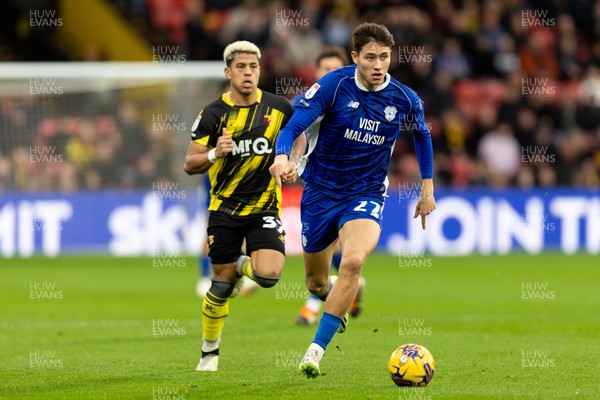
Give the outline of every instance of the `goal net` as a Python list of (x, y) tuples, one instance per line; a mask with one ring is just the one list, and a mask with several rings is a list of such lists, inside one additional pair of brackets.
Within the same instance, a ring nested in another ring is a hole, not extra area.
[(147, 189), (176, 180), (184, 185), (192, 182), (185, 180), (182, 164), (189, 137), (189, 130), (200, 109), (217, 97), (225, 82), (221, 62), (187, 63), (7, 63), (0, 66), (0, 191), (69, 191), (115, 189), (120, 190)]
[[(188, 176), (183, 170), (183, 162), (190, 139), (190, 130), (200, 110), (213, 101), (223, 92), (226, 83), (221, 62), (187, 62), (179, 63), (0, 63), (0, 256), (30, 256), (38, 253), (53, 256), (65, 253), (91, 252), (124, 256), (150, 255), (159, 267), (185, 264), (184, 254), (199, 254), (206, 238), (207, 198), (206, 175)], [(300, 252), (299, 196), (297, 191), (283, 197), (292, 199), (293, 206), (283, 210), (288, 254)]]

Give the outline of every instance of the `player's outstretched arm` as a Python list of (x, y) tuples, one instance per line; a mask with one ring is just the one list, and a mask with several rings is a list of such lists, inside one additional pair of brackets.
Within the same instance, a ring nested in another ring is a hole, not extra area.
[(433, 152), (430, 132), (424, 116), (424, 103), (414, 94), (413, 120), (418, 122), (413, 126), (412, 133), (415, 145), (415, 149), (422, 179), (422, 183), (421, 194), (415, 209), (414, 218), (421, 216), (422, 229), (426, 229), (426, 216), (430, 214), (436, 208), (434, 196), (433, 178)]
[(216, 147), (210, 150), (209, 150), (207, 146), (191, 141), (188, 148), (184, 163), (184, 170), (189, 175), (204, 173), (209, 170), (210, 167), (221, 158), (232, 152), (233, 148), (233, 141), (231, 137), (227, 132), (225, 128), (223, 128), (222, 135), (218, 138)]
[(321, 78), (318, 83), (312, 86), (296, 103), (293, 114), (290, 120), (280, 132), (276, 141), (276, 155), (274, 164), (270, 168), (270, 172), (272, 176), (276, 178), (278, 186), (281, 186), (283, 176), (290, 173), (295, 166), (290, 163), (290, 155), (297, 138), (303, 134), (306, 130), (320, 115), (324, 114), (333, 101), (335, 90), (339, 82), (340, 77), (336, 74), (330, 73)]

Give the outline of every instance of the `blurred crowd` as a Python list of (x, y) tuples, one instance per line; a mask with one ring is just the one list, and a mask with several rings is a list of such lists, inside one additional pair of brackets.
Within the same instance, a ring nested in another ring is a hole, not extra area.
[[(176, 175), (175, 165), (181, 167), (181, 156), (174, 151), (175, 140), (185, 140), (155, 127), (148, 117), (142, 118), (135, 103), (130, 101), (123, 101), (108, 110), (85, 111), (76, 102), (56, 112), (50, 105), (57, 100), (32, 97), (12, 99), (0, 99), (0, 127), (2, 131), (0, 138), (0, 192), (5, 190), (64, 191), (111, 189), (128, 190), (139, 188), (166, 187), (160, 182), (171, 182)], [(93, 109), (94, 96), (88, 93), (79, 103), (85, 103)]]
[[(350, 50), (350, 37), (354, 26), (363, 21), (384, 23), (393, 34), (396, 42), (392, 56), (391, 75), (415, 90), (424, 101), (427, 121), (432, 135), (435, 157), (436, 186), (515, 186), (524, 187), (565, 185), (579, 187), (600, 187), (600, 0), (543, 1), (457, 0), (418, 1), (376, 0), (225, 1), (209, 0), (112, 0), (116, 4), (149, 23), (163, 36), (150, 38), (154, 44), (175, 45), (191, 60), (221, 60), (224, 47), (233, 40), (251, 40), (262, 49), (260, 88), (292, 98), (314, 83), (315, 57), (321, 49), (336, 46)], [(53, 134), (45, 134), (49, 127), (26, 117), (34, 104), (14, 104), (4, 100), (0, 114), (0, 124), (5, 138), (5, 126), (22, 133), (20, 125), (29, 123), (39, 142), (46, 135), (56, 141), (68, 161), (45, 173), (53, 179), (39, 184), (65, 188), (75, 175), (80, 188), (115, 187), (143, 187), (157, 178), (158, 171), (165, 171), (160, 164), (172, 162), (164, 154), (165, 145), (156, 141), (135, 116), (135, 104), (122, 104), (114, 116), (74, 122), (75, 116), (54, 121)], [(390, 176), (391, 185), (400, 187), (420, 180), (411, 135), (403, 135), (396, 145)], [(0, 142), (0, 186), (25, 188), (20, 179), (25, 158), (13, 140), (10, 151)], [(118, 169), (108, 160), (122, 157), (122, 144), (134, 137), (143, 145)], [(21, 135), (18, 143), (32, 143), (32, 138)]]

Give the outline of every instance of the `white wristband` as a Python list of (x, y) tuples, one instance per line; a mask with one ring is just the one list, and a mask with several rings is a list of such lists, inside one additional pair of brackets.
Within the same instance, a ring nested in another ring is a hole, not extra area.
[(210, 150), (207, 155), (209, 161), (214, 164), (218, 159), (218, 158), (216, 155), (216, 149), (214, 148)]

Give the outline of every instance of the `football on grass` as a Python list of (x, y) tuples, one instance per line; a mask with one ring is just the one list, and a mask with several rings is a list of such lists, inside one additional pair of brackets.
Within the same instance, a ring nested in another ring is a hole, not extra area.
[(392, 380), (399, 386), (426, 386), (432, 380), (435, 370), (435, 364), (432, 354), (424, 347), (417, 344), (403, 344), (396, 349), (392, 354), (388, 363), (388, 367)]

